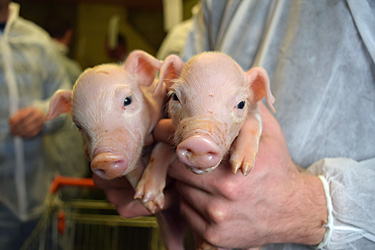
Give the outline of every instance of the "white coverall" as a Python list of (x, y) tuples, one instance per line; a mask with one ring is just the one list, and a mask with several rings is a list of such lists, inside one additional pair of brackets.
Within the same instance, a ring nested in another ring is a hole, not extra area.
[[(66, 120), (63, 126), (58, 130), (45, 136), (45, 141), (48, 157), (48, 164), (53, 164), (57, 169), (59, 174), (64, 176), (81, 177), (87, 177), (89, 173), (89, 165), (84, 152), (84, 141), (76, 126), (73, 123), (70, 115), (65, 114), (62, 116), (66, 116)], [(68, 47), (52, 39), (53, 48), (57, 51), (59, 65), (64, 68), (68, 76), (70, 84), (70, 89), (71, 89), (82, 72), (81, 66), (75, 61), (67, 56), (69, 50)], [(67, 192), (66, 192), (67, 188), (63, 188), (64, 196), (67, 193), (80, 194), (79, 190), (73, 188)]]
[[(188, 36), (182, 58), (186, 61), (199, 52), (214, 50), (223, 52), (234, 58), (246, 71), (251, 67), (260, 66), (264, 67), (270, 75), (272, 92), (276, 98), (276, 116), (285, 134), (289, 150), (295, 163), (317, 175), (323, 175), (328, 182), (328, 190), (332, 204), (333, 223), (330, 227), (331, 235), (322, 248), (327, 249), (375, 249), (375, 10), (375, 0), (336, 0), (293, 1), (255, 0), (208, 0), (202, 2), (202, 10), (196, 15), (192, 30)], [(309, 249), (311, 247), (293, 244), (272, 244), (262, 249)]]
[(22, 222), (37, 218), (43, 212), (43, 204), (51, 182), (55, 169), (45, 164), (45, 153), (43, 145), (43, 135), (63, 125), (64, 119), (57, 119), (44, 125), (42, 132), (38, 135), (30, 139), (24, 139), (12, 136), (9, 129), (8, 120), (18, 109), (30, 106), (40, 107), (46, 114), (49, 103), (49, 98), (60, 88), (69, 89), (69, 83), (64, 72), (57, 62), (55, 53), (51, 45), (51, 41), (47, 33), (39, 27), (19, 16), (19, 5), (10, 2), (10, 13), (4, 30), (0, 34), (0, 194), (1, 200)]

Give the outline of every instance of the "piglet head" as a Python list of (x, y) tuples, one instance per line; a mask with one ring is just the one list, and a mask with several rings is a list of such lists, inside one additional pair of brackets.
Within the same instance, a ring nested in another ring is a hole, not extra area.
[(47, 121), (62, 113), (68, 113), (72, 115), (73, 122), (79, 129), (86, 141), (86, 149), (88, 157), (91, 162), (91, 169), (98, 175), (106, 179), (111, 179), (125, 175), (134, 170), (139, 159), (144, 142), (159, 118), (160, 110), (152, 110), (147, 96), (152, 96), (153, 89), (149, 91), (161, 63), (156, 59), (142, 51), (134, 51), (128, 57), (124, 65), (104, 64), (85, 70), (78, 79), (72, 91), (59, 91), (52, 97), (49, 110), (46, 116)]
[(271, 108), (273, 100), (270, 90), (268, 75), (262, 68), (254, 68), (246, 72), (232, 59), (223, 53), (213, 52), (206, 52), (196, 56), (184, 64), (179, 57), (173, 55), (166, 58), (162, 66), (160, 74), (160, 82), (164, 81), (169, 89), (170, 98), (168, 112), (173, 121), (176, 130), (174, 140), (177, 147), (177, 155), (187, 168), (198, 174), (206, 173), (216, 168), (227, 153), (232, 143), (237, 136), (243, 123), (250, 112), (257, 108), (256, 104), (265, 96)]

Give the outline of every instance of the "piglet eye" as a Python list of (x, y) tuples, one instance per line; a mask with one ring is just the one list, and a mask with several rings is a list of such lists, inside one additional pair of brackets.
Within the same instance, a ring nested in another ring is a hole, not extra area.
[(77, 129), (81, 131), (82, 129), (81, 125), (78, 123), (74, 121), (73, 122), (72, 127), (74, 123), (75, 125), (77, 128)]
[(245, 106), (245, 101), (240, 101), (242, 102), (238, 103), (237, 108), (239, 109), (243, 109)]
[(123, 105), (126, 106), (130, 105), (132, 102), (132, 96), (129, 96), (125, 98), (124, 101)]
[(178, 97), (175, 92), (174, 94), (173, 92), (172, 96), (172, 100), (175, 101), (179, 101)]

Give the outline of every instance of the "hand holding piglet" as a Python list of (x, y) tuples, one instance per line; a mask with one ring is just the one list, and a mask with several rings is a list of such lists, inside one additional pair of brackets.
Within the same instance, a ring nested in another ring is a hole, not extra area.
[[(213, 245), (228, 247), (257, 247), (268, 243), (279, 242), (317, 243), (321, 240), (325, 230), (322, 226), (326, 217), (324, 193), (320, 181), (317, 177), (301, 174), (290, 158), (282, 132), (277, 122), (262, 104), (257, 103), (265, 96), (271, 109), (273, 100), (267, 74), (262, 68), (254, 68), (245, 73), (230, 57), (221, 53), (208, 52), (197, 55), (185, 64), (176, 56), (167, 57), (161, 69), (160, 79), (165, 79), (170, 91), (169, 113), (175, 129), (173, 144), (177, 145), (177, 153), (182, 164), (175, 162), (169, 170), (170, 175), (177, 179), (177, 186), (181, 199), (181, 211), (197, 234)], [(246, 178), (239, 175), (233, 175), (239, 168), (246, 176), (252, 169), (252, 175)], [(182, 165), (196, 174), (211, 173), (207, 175), (196, 176), (180, 166)], [(170, 132), (172, 125), (163, 120), (164, 127)], [(311, 208), (315, 211), (315, 216), (306, 216)], [(314, 195), (319, 198), (317, 203), (312, 202)], [(265, 124), (263, 135), (262, 116)], [(160, 138), (162, 129), (157, 127)], [(260, 104), (261, 116), (257, 109)], [(261, 144), (258, 153), (259, 139)], [(307, 209), (300, 212), (301, 207)], [(306, 186), (307, 181), (312, 185)], [(230, 153), (230, 158), (225, 157)]]
[[(180, 198), (180, 210), (183, 216), (196, 233), (213, 245), (229, 248), (248, 248), (273, 243), (291, 242), (303, 244), (316, 245), (322, 240), (326, 229), (322, 227), (327, 217), (324, 190), (318, 177), (299, 172), (296, 165), (292, 161), (288, 151), (284, 136), (277, 121), (261, 102), (259, 106), (264, 125), (254, 169), (248, 177), (233, 174), (230, 169), (228, 161), (222, 162), (220, 166), (209, 174), (203, 175), (197, 175), (188, 170), (177, 159), (169, 168), (169, 175), (176, 180), (175, 184)], [(171, 120), (161, 120), (155, 130), (158, 135), (156, 139), (168, 142), (170, 138), (169, 134), (173, 127)]]
[(253, 68), (246, 72), (231, 58), (223, 53), (215, 52), (205, 52), (197, 55), (184, 64), (179, 57), (172, 55), (166, 58), (160, 70), (159, 89), (163, 86), (163, 80), (166, 84), (171, 97), (168, 108), (169, 115), (172, 119), (176, 130), (174, 134), (174, 143), (177, 147), (177, 155), (187, 168), (197, 174), (209, 173), (218, 166), (222, 160), (227, 158), (229, 151), (232, 171), (236, 173), (240, 168), (244, 176), (248, 174), (253, 167), (258, 147), (259, 140), (262, 130), (262, 122), (258, 112), (258, 102), (265, 96), (270, 107), (274, 111), (272, 104), (274, 99), (271, 93), (268, 76), (263, 68)]

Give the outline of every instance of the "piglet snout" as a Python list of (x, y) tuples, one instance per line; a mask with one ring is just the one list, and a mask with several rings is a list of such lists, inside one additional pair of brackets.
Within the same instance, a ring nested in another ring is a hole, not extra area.
[(177, 154), (181, 162), (182, 162), (192, 171), (197, 174), (201, 174), (209, 172), (215, 168), (220, 162), (222, 158), (221, 150), (216, 143), (204, 136), (196, 135), (188, 138), (179, 144), (177, 148)]
[(100, 177), (106, 179), (110, 180), (111, 179), (122, 176), (126, 170), (128, 165), (128, 163), (127, 159), (123, 156), (117, 154), (109, 153), (111, 152), (107, 152), (105, 153), (101, 153), (97, 155), (92, 159), (91, 164), (91, 168), (94, 173)]

